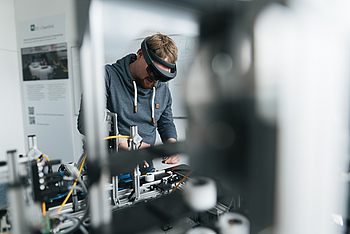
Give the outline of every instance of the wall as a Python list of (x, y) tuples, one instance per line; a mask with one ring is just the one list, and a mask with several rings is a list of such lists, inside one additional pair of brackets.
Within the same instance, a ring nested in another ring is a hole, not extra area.
[(1, 109), (0, 126), (0, 160), (5, 160), (6, 151), (12, 149), (17, 149), (18, 153), (23, 154), (25, 149), (24, 144), (25, 140), (23, 130), (23, 117), (18, 68), (19, 68), (18, 59), (18, 49), (16, 43), (15, 18), (14, 0), (0, 0), (0, 26), (1, 30), (0, 45), (0, 63), (1, 79), (0, 91), (1, 95), (0, 104)]

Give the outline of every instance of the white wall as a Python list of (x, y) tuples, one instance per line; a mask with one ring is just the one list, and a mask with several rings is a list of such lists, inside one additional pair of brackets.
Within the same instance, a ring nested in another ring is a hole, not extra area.
[(1, 30), (0, 45), (0, 81), (1, 79), (0, 91), (1, 95), (0, 102), (1, 113), (0, 118), (0, 160), (5, 160), (6, 151), (12, 149), (17, 149), (18, 153), (23, 154), (25, 153), (24, 143), (25, 141), (23, 130), (23, 114), (22, 109), (19, 76), (18, 51), (16, 40), (15, 15), (14, 0), (0, 0), (0, 26)]

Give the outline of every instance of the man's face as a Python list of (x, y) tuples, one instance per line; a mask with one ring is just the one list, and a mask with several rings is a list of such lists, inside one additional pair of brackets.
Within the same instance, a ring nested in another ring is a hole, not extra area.
[[(139, 62), (140, 70), (139, 77), (137, 77), (136, 82), (142, 87), (146, 89), (151, 89), (159, 82), (151, 78), (153, 76), (151, 72), (148, 68), (148, 66), (146, 62), (143, 57), (142, 55), (140, 58), (140, 64)], [(170, 69), (160, 64), (156, 63), (156, 66), (163, 70), (170, 72)], [(165, 60), (167, 61), (168, 59), (166, 58)]]

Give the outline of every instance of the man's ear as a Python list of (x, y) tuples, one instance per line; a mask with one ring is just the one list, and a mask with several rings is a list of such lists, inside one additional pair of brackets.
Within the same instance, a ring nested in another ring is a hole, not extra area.
[(140, 48), (137, 52), (137, 57), (141, 57), (142, 55), (142, 50)]

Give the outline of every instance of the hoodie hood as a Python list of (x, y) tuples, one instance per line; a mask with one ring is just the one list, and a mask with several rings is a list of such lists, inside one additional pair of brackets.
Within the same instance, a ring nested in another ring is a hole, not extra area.
[[(130, 92), (130, 93), (134, 93), (134, 85), (133, 83), (134, 79), (131, 74), (130, 69), (130, 64), (137, 60), (137, 55), (135, 54), (130, 54), (116, 61), (112, 66), (119, 69), (120, 68), (124, 69), (123, 70), (123, 73), (126, 74), (126, 75), (122, 77), (124, 83), (128, 88)], [(146, 89), (140, 86), (137, 86), (137, 95), (143, 96), (150, 95), (151, 95), (152, 91), (152, 89)], [(156, 90), (159, 85), (159, 83), (156, 83), (157, 84), (155, 86)]]

